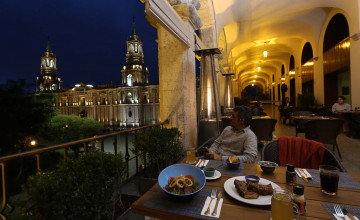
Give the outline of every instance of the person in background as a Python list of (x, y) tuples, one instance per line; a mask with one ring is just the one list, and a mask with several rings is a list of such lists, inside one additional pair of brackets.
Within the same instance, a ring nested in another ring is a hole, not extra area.
[(293, 107), (292, 102), (291, 104), (290, 99), (291, 98), (287, 97), (285, 98), (285, 102), (283, 106), (284, 108), (288, 108)]
[(226, 160), (230, 156), (235, 155), (242, 161), (246, 163), (254, 163), (257, 156), (258, 151), (257, 142), (257, 138), (250, 128), (250, 124), (252, 119), (252, 114), (251, 109), (245, 106), (241, 106), (234, 108), (231, 118), (231, 125), (225, 128), (221, 134), (214, 142), (209, 149), (206, 148), (207, 152), (205, 152), (206, 158), (216, 160)]
[(345, 99), (346, 100), (344, 96), (339, 96), (338, 98), (338, 102), (333, 105), (332, 108), (332, 112), (350, 111), (351, 111), (351, 105), (347, 103), (345, 103)]

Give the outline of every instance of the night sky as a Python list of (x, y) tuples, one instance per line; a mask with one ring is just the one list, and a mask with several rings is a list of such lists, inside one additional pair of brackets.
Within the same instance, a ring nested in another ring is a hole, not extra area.
[(57, 58), (58, 73), (64, 82), (63, 86), (69, 88), (80, 82), (97, 85), (106, 83), (121, 84), (121, 69), (125, 64), (126, 40), (132, 31), (132, 17), (135, 16), (137, 33), (143, 41), (145, 64), (150, 70), (150, 82), (158, 82), (158, 66), (157, 45), (155, 41), (157, 37), (156, 29), (151, 26), (146, 20), (144, 10), (146, 6), (138, 0), (62, 0), (58, 1), (52, 0), (0, 0), (0, 84), (6, 83), (7, 80), (25, 79), (28, 83), (35, 83), (36, 78), (40, 73), (40, 58), (46, 47), (47, 36), (50, 37), (51, 47)]

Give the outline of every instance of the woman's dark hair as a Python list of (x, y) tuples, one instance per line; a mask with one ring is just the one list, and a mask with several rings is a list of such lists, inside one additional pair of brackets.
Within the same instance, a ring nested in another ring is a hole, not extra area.
[(338, 96), (338, 98), (340, 98), (345, 101), (347, 99), (343, 96)]
[(250, 108), (246, 106), (243, 105), (241, 106), (236, 107), (232, 110), (238, 113), (238, 118), (240, 119), (244, 119), (244, 125), (246, 126), (250, 125), (252, 118), (252, 112)]

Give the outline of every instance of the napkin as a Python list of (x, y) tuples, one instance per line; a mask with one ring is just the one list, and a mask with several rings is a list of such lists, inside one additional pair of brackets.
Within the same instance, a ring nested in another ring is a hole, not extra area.
[(301, 176), (301, 174), (305, 176), (305, 178), (310, 179), (312, 179), (312, 177), (310, 173), (305, 169), (298, 168), (298, 170), (302, 170), (304, 172), (299, 173), (295, 168), (295, 171), (300, 178)]
[(220, 199), (217, 209), (217, 214), (216, 216), (212, 216), (212, 212), (214, 211), (217, 200), (217, 198), (213, 199), (211, 203), (210, 211), (210, 215), (205, 215), (205, 211), (206, 212), (210, 202), (211, 198), (210, 199), (209, 195), (205, 201), (205, 203), (201, 212), (201, 215), (210, 217), (219, 218), (222, 206), (223, 200), (223, 198)]
[(199, 168), (204, 167), (209, 163), (209, 160), (199, 160), (198, 163), (197, 162), (195, 166), (197, 167), (201, 167)]

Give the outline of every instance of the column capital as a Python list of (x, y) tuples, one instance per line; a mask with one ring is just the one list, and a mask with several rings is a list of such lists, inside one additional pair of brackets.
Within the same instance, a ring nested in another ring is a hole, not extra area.
[(198, 0), (168, 0), (169, 3), (181, 18), (184, 19), (188, 20), (192, 25), (195, 30), (199, 29), (203, 26), (203, 22), (197, 11), (200, 7), (200, 4)]

